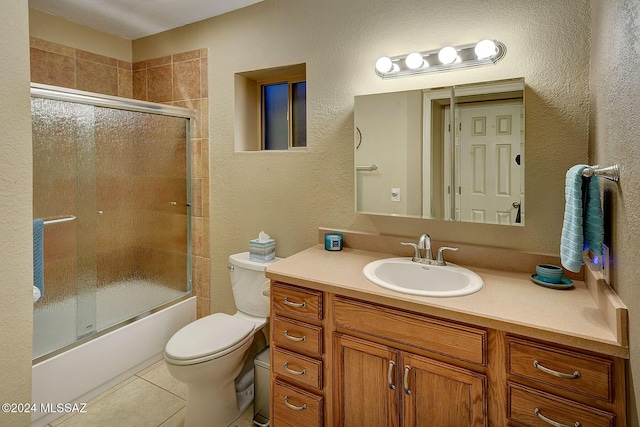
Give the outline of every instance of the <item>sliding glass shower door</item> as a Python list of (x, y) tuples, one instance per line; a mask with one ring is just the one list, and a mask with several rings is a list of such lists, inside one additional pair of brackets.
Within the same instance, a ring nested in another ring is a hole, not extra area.
[(171, 108), (182, 115), (158, 114), (136, 107), (132, 111), (126, 103), (122, 106), (112, 97), (107, 106), (32, 95), (34, 186), (34, 218), (44, 219), (44, 294), (34, 305), (34, 359), (50, 353), (179, 298), (191, 292), (189, 169), (189, 110)]

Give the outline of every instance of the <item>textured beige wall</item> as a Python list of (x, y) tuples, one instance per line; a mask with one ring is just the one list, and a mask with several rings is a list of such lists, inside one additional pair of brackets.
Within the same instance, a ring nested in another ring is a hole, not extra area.
[[(0, 312), (0, 402), (31, 402), (32, 299), (32, 289), (27, 286), (33, 282), (31, 201), (32, 189), (32, 167), (29, 80), (28, 0), (0, 1), (0, 53), (5, 60), (0, 61), (0, 100), (0, 126), (3, 130), (0, 145), (0, 270)], [(0, 426), (28, 425), (30, 421), (29, 414), (6, 414), (2, 412), (0, 416)]]
[[(408, 0), (400, 4), (383, 0), (329, 0), (318, 2), (292, 0), (268, 0), (244, 9), (133, 42), (133, 62), (195, 48), (210, 48), (209, 88), (211, 97), (210, 120), (211, 197), (212, 311), (234, 311), (226, 265), (227, 255), (248, 249), (248, 243), (262, 228), (277, 239), (277, 254), (284, 257), (316, 243), (318, 225), (411, 236), (429, 232), (434, 239), (474, 243), (558, 254), (564, 202), (564, 173), (571, 165), (587, 161), (588, 117), (588, 78), (590, 9), (588, 0), (555, 1), (505, 0), (472, 1)], [(526, 227), (519, 228), (361, 215), (354, 214), (353, 185), (353, 96), (362, 94), (459, 84), (524, 76), (526, 83)], [(234, 153), (234, 73), (304, 62), (307, 68), (308, 148), (303, 152), (282, 153), (268, 152)], [(383, 54), (392, 55), (472, 42), (485, 38), (495, 38), (506, 44), (509, 53), (497, 66), (384, 81), (374, 74), (374, 61)]]
[(618, 185), (603, 180), (605, 195), (605, 209), (608, 227), (606, 239), (611, 244), (612, 264), (612, 285), (630, 310), (630, 349), (631, 357), (628, 371), (629, 409), (629, 426), (639, 427), (640, 387), (640, 286), (640, 264), (637, 259), (640, 251), (640, 100), (638, 96), (640, 84), (640, 0), (595, 0), (592, 5), (592, 34), (590, 90), (591, 119), (590, 124), (590, 160), (601, 165), (619, 164), (621, 169), (621, 179)]
[(29, 9), (29, 30), (31, 36), (70, 47), (83, 50), (129, 62), (131, 62), (132, 54), (132, 46), (131, 41), (90, 28), (35, 9)]

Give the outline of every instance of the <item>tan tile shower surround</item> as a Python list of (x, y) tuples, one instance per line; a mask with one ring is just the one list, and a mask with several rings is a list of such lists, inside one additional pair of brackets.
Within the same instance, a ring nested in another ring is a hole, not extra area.
[[(197, 112), (191, 131), (192, 179), (192, 206), (193, 292), (197, 297), (197, 314), (199, 318), (210, 313), (209, 296), (210, 269), (209, 238), (209, 222), (210, 212), (208, 200), (209, 184), (208, 154), (209, 150), (208, 99), (207, 71), (208, 67), (208, 49), (200, 49), (134, 63), (127, 62), (31, 37), (31, 82), (68, 88), (189, 108)], [(74, 252), (57, 247), (58, 254)], [(46, 274), (55, 274), (60, 272), (47, 270)], [(74, 261), (67, 259), (67, 264)]]

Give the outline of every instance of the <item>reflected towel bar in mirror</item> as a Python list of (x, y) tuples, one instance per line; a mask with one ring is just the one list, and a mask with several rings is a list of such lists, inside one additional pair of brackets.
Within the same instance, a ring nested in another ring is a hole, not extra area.
[(76, 216), (70, 215), (69, 216), (65, 216), (49, 218), (45, 218), (43, 221), (45, 226), (46, 225), (72, 221), (76, 220)]
[(374, 171), (378, 169), (378, 165), (374, 164), (373, 164), (369, 166), (356, 166), (356, 170), (370, 171)]
[(617, 164), (604, 168), (599, 168), (599, 165), (590, 166), (584, 169), (582, 173), (583, 176), (588, 177), (594, 176), (603, 177), (607, 179), (615, 182), (619, 182), (619, 167)]

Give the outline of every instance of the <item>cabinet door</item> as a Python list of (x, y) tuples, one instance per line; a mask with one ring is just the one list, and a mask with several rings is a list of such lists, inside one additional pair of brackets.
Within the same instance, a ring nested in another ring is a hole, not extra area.
[(412, 354), (402, 353), (402, 386), (404, 426), (436, 427), (486, 426), (486, 379), (484, 375)]
[(335, 334), (335, 365), (336, 385), (334, 405), (339, 426), (347, 427), (352, 426), (358, 427), (365, 426), (399, 426), (399, 411), (397, 405), (400, 390), (398, 366), (398, 352), (388, 347), (347, 336)]

